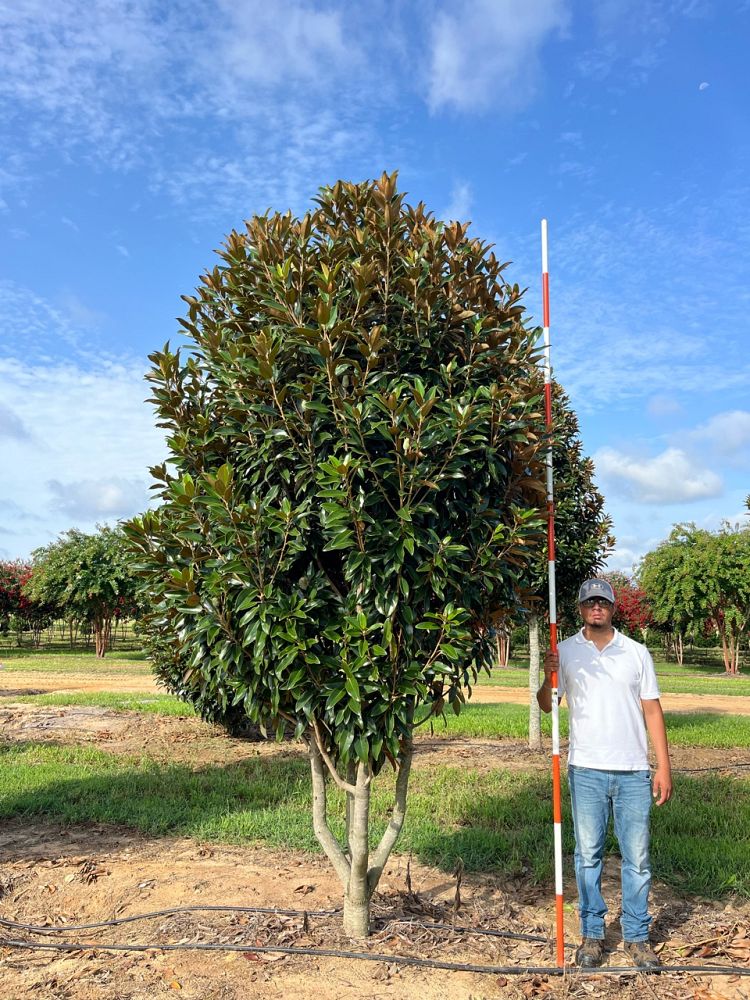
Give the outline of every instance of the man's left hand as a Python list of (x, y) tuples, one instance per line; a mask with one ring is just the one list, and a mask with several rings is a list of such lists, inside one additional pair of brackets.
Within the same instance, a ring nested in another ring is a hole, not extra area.
[(654, 772), (653, 781), (653, 787), (654, 805), (660, 806), (667, 802), (672, 796), (672, 780), (670, 770), (658, 769)]

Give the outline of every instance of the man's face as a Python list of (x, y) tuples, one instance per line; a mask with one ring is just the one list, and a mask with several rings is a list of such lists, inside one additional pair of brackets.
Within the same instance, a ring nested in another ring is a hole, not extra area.
[(615, 606), (604, 598), (594, 597), (584, 601), (579, 604), (579, 611), (585, 625), (591, 628), (608, 630), (611, 626)]

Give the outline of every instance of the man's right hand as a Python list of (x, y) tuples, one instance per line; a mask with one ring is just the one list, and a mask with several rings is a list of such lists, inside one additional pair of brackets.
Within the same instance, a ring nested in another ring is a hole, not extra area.
[(545, 679), (537, 694), (537, 700), (540, 707), (545, 713), (549, 713), (552, 707), (551, 688), (551, 674), (559, 670), (559, 659), (558, 654), (551, 651), (546, 652), (543, 664)]
[(543, 665), (545, 680), (549, 685), (551, 682), (551, 673), (559, 671), (559, 657), (557, 653), (550, 650), (546, 652)]

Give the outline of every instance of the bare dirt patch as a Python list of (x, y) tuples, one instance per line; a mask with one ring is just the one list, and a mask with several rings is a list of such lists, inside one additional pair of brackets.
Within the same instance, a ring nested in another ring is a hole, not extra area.
[[(554, 917), (549, 889), (487, 875), (463, 877), (460, 909), (455, 913), (456, 882), (443, 872), (411, 862), (411, 892), (407, 892), (407, 858), (395, 857), (384, 875), (374, 909), (377, 920), (371, 940), (354, 943), (342, 937), (338, 917), (210, 912), (175, 913), (99, 930), (66, 931), (69, 941), (153, 945), (147, 952), (80, 951), (71, 953), (0, 947), (0, 981), (9, 1000), (30, 996), (60, 1000), (133, 1000), (174, 995), (212, 1000), (315, 997), (321, 1000), (361, 997), (475, 1000), (485, 997), (608, 997), (741, 998), (748, 980), (665, 973), (657, 980), (626, 974), (589, 979), (571, 972), (563, 980), (542, 974), (476, 973), (415, 968), (343, 958), (266, 955), (256, 949), (263, 944), (359, 951), (501, 967), (554, 966), (554, 949), (548, 939)], [(314, 911), (338, 908), (341, 891), (326, 861), (314, 856), (255, 848), (206, 845), (187, 839), (144, 837), (130, 831), (92, 825), (67, 829), (35, 820), (31, 826), (20, 819), (6, 824), (0, 835), (0, 911), (4, 919), (32, 925), (74, 926), (184, 906), (252, 906)], [(665, 964), (746, 963), (750, 908), (735, 903), (719, 909), (705, 902), (681, 900), (663, 886), (654, 887), (655, 932)], [(625, 965), (617, 924), (617, 868), (610, 862), (604, 884), (613, 919), (607, 938), (610, 966)], [(431, 928), (432, 921), (539, 936), (543, 941), (505, 940)], [(175, 943), (237, 945), (242, 951), (165, 951), (160, 946)], [(575, 914), (571, 907), (566, 911), (566, 936), (572, 943), (577, 933)], [(2, 928), (3, 935), (15, 939), (28, 937), (22, 930)], [(35, 940), (56, 941), (57, 936), (34, 936)]]

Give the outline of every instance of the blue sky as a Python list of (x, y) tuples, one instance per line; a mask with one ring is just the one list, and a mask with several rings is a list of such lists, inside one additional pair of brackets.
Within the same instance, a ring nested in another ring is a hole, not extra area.
[(549, 218), (553, 363), (580, 416), (585, 449), (594, 459), (619, 541), (610, 566), (628, 569), (678, 521), (692, 520), (711, 528), (744, 517), (743, 499), (750, 490), (750, 342), (747, 319), (750, 294), (749, 0), (434, 0), (349, 2), (141, 0), (0, 0), (0, 557), (24, 556), (72, 525), (85, 529), (142, 510), (148, 498), (148, 468), (166, 455), (142, 382), (149, 352), (179, 338), (180, 295), (190, 293), (227, 232), (266, 207), (303, 212), (321, 184), (399, 170), (401, 188), (445, 218), (472, 219), (474, 231), (513, 263), (508, 276), (527, 288), (526, 307), (539, 320), (539, 219)]

